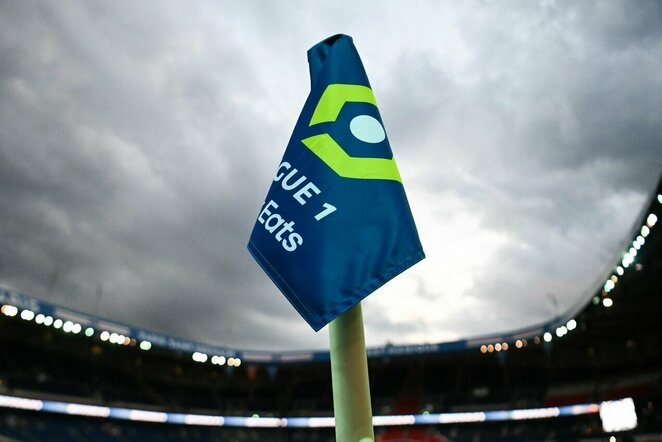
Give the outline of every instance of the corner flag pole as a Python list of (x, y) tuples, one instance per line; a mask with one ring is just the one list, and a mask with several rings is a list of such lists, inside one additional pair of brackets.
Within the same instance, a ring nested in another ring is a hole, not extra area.
[(336, 442), (373, 442), (374, 438), (365, 341), (361, 303), (357, 304), (331, 322), (329, 327), (330, 337), (330, 351)]
[[(329, 324), (331, 365), (336, 437), (338, 442), (374, 442), (364, 329), (360, 301), (390, 280), (425, 258), (416, 227), (370, 83), (352, 38), (338, 33), (313, 46), (307, 53), (311, 80), (310, 91), (256, 221), (248, 243), (249, 252), (313, 330), (318, 331)], [(366, 201), (372, 202), (368, 211), (365, 206)], [(368, 153), (365, 143), (372, 144)]]

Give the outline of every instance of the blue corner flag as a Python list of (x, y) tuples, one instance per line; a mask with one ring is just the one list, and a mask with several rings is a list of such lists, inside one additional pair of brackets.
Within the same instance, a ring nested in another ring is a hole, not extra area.
[(256, 222), (248, 244), (249, 251), (308, 324), (317, 331), (391, 279), (425, 257), (397, 167), (381, 119), (373, 92), (351, 37), (338, 34), (317, 44), (308, 51), (311, 80), (311, 89)]

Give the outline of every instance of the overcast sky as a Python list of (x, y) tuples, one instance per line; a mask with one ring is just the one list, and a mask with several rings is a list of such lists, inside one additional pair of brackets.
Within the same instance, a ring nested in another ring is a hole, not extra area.
[(255, 349), (327, 348), (327, 329), (314, 333), (246, 252), (248, 237), (309, 89), (306, 49), (333, 33), (351, 34), (367, 69), (428, 258), (369, 297), (363, 306), (368, 344), (435, 342), (500, 332), (545, 321), (590, 295), (616, 258), (662, 169), (662, 3), (658, 1), (534, 2), (228, 1), (191, 2), (133, 1), (0, 1), (0, 286), (116, 321), (213, 344)]

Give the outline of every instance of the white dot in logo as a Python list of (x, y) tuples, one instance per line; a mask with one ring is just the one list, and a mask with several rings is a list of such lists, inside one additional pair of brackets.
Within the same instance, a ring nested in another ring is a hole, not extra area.
[(383, 141), (386, 137), (384, 129), (380, 122), (374, 117), (367, 115), (360, 115), (353, 118), (350, 123), (350, 132), (358, 139), (367, 143), (378, 143)]

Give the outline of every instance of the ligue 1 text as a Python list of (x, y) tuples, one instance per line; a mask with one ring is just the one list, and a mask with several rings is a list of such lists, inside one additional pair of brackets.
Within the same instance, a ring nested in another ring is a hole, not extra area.
[[(281, 214), (274, 212), (279, 206), (276, 201), (270, 200), (264, 206), (258, 217), (258, 221), (263, 224), (266, 230), (271, 233), (278, 242), (280, 242), (284, 250), (291, 252), (295, 251), (297, 247), (303, 245), (303, 237), (294, 230), (295, 222), (286, 220)], [(322, 193), (318, 186), (301, 173), (288, 162), (284, 161), (278, 167), (274, 180), (275, 182), (279, 182), (284, 190), (293, 192), (292, 197), (302, 206), (306, 204), (312, 198)], [(321, 206), (321, 210), (314, 216), (315, 221), (320, 221), (336, 211), (338, 209), (333, 205), (324, 201)]]

